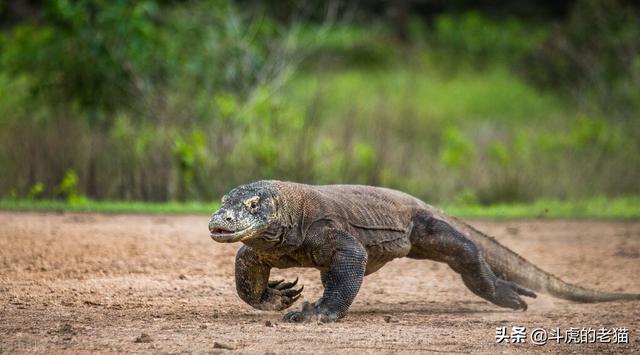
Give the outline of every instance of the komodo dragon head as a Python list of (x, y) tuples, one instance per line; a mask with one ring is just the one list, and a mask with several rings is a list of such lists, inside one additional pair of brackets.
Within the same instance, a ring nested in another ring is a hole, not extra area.
[(269, 230), (274, 227), (274, 222), (277, 218), (277, 192), (267, 184), (258, 182), (237, 187), (223, 197), (220, 209), (212, 214), (208, 225), (211, 238), (218, 242), (229, 243), (248, 240), (259, 237), (265, 238), (276, 237)]

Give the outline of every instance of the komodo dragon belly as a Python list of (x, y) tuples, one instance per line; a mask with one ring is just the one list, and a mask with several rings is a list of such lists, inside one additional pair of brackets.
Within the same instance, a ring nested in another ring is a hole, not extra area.
[(407, 255), (411, 248), (410, 237), (409, 239), (410, 228), (404, 229), (389, 229), (381, 228), (377, 229), (353, 227), (352, 233), (366, 248), (368, 255), (367, 264), (365, 274), (367, 275), (376, 271), (393, 259), (403, 257)]

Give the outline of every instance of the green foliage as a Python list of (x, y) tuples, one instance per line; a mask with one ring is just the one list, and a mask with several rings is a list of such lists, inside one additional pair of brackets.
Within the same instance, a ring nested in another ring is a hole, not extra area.
[(218, 111), (223, 118), (229, 118), (238, 113), (239, 109), (237, 100), (231, 95), (227, 94), (222, 94), (214, 96), (214, 102)]
[(530, 203), (495, 204), (487, 206), (477, 205), (453, 205), (443, 207), (446, 212), (453, 215), (469, 218), (494, 218), (498, 219), (521, 218), (558, 218), (562, 219), (571, 218), (626, 219), (640, 219), (640, 196), (617, 197), (612, 199), (598, 196), (587, 199), (577, 199), (570, 201), (565, 201), (554, 199), (540, 199)]
[(638, 21), (640, 14), (638, 7), (624, 1), (592, 0), (581, 0), (574, 3), (569, 19), (557, 27), (553, 34), (547, 37), (545, 42), (529, 53), (521, 65), (521, 72), (535, 84), (544, 88), (554, 88), (571, 95), (579, 101), (590, 101), (610, 112), (615, 111), (625, 114), (621, 117), (635, 117), (634, 113), (640, 108), (640, 96), (637, 89), (640, 84), (640, 51), (640, 25)]
[[(30, 79), (26, 76), (20, 76), (14, 77), (1, 72), (0, 73), (0, 99), (0, 125), (11, 124), (7, 121), (15, 120), (18, 117), (25, 116), (28, 110), (27, 109), (30, 97)], [(2, 48), (0, 44), (0, 50)]]
[(358, 183), (369, 184), (375, 185), (375, 177), (376, 172), (375, 170), (377, 163), (375, 148), (371, 144), (364, 142), (355, 142), (351, 155), (350, 164), (349, 168), (353, 170), (354, 181)]
[[(21, 23), (0, 34), (0, 167), (0, 196), (31, 199), (59, 198), (93, 206), (81, 196), (104, 200), (213, 200), (232, 187), (252, 180), (270, 178), (316, 183), (360, 183), (389, 186), (409, 192), (431, 202), (448, 201), (469, 205), (538, 200), (541, 196), (563, 199), (633, 195), (640, 191), (640, 125), (632, 118), (640, 112), (637, 81), (640, 65), (635, 44), (640, 26), (616, 7), (593, 0), (578, 2), (568, 21), (552, 32), (547, 24), (512, 18), (495, 19), (477, 12), (439, 15), (430, 26), (412, 20), (412, 43), (398, 43), (391, 35), (393, 29), (378, 20), (327, 25), (314, 21), (284, 21), (257, 14), (230, 1), (175, 2), (82, 0), (76, 1), (51, 0), (39, 21)], [(577, 96), (558, 95), (562, 86), (575, 87)], [(565, 42), (573, 49), (564, 53), (548, 49)], [(593, 9), (600, 9), (609, 18), (597, 23)], [(576, 53), (584, 53), (585, 65), (574, 67)]]
[(26, 197), (30, 200), (34, 200), (40, 198), (43, 194), (45, 190), (45, 186), (42, 182), (38, 182), (32, 186), (29, 191)]
[(303, 73), (293, 78), (292, 89), (286, 93), (296, 101), (313, 102), (314, 98), (309, 96), (321, 93), (323, 102), (327, 107), (323, 110), (334, 110), (333, 114), (343, 114), (351, 110), (373, 115), (380, 105), (401, 111), (409, 106), (416, 117), (404, 117), (405, 122), (416, 120), (425, 127), (431, 126), (433, 120), (440, 124), (458, 125), (467, 122), (478, 124), (485, 120), (495, 121), (507, 125), (521, 125), (527, 122), (539, 122), (548, 120), (558, 115), (564, 115), (565, 103), (556, 99), (553, 95), (537, 91), (515, 75), (501, 68), (483, 71), (461, 70), (455, 75), (443, 75), (441, 68), (429, 63), (418, 63), (411, 66), (393, 67), (383, 72), (351, 69), (336, 73)]
[(496, 142), (488, 145), (488, 154), (491, 161), (497, 164), (500, 168), (505, 169), (509, 167), (509, 166), (513, 164), (512, 157), (509, 152), (508, 148), (504, 143), (500, 142)]
[[(79, 178), (75, 171), (69, 169), (65, 174), (61, 182), (56, 188), (56, 193), (65, 199), (69, 203), (72, 205), (77, 204), (81, 202), (85, 199), (78, 191)], [(43, 187), (42, 191), (45, 189)]]
[(394, 62), (399, 53), (397, 48), (389, 46), (388, 29), (377, 22), (367, 27), (349, 26), (338, 24), (330, 28), (323, 28), (319, 34), (317, 26), (304, 26), (295, 33), (296, 42), (301, 43), (297, 49), (304, 51), (306, 60), (301, 65), (303, 69), (322, 72), (343, 70), (347, 68), (366, 68), (370, 70), (383, 69)]
[(434, 42), (435, 47), (444, 52), (445, 57), (454, 60), (448, 64), (458, 65), (471, 63), (475, 66), (485, 66), (489, 64), (501, 63), (508, 64), (516, 62), (545, 39), (547, 32), (543, 26), (527, 24), (514, 18), (499, 21), (493, 20), (477, 12), (472, 11), (459, 15), (443, 15), (436, 17), (433, 34), (430, 40)]
[(467, 137), (459, 130), (450, 126), (444, 132), (444, 136), (443, 149), (440, 158), (445, 167), (453, 169), (463, 169), (469, 166), (473, 158), (473, 147), (468, 137)]
[(578, 116), (572, 123), (568, 130), (569, 131), (552, 133), (541, 137), (541, 146), (546, 149), (551, 153), (561, 150), (572, 150), (580, 152), (584, 152), (593, 151), (605, 153), (615, 153), (624, 148), (624, 141), (630, 137), (621, 131), (622, 127), (613, 125), (602, 119), (597, 119), (584, 116)]
[(73, 203), (62, 200), (38, 200), (16, 199), (0, 199), (0, 210), (35, 211), (55, 211), (78, 212), (119, 213), (171, 214), (208, 214), (219, 208), (219, 202), (164, 202), (160, 203), (156, 202), (126, 201), (98, 201), (86, 199), (81, 199)]
[(197, 129), (192, 131), (188, 137), (178, 137), (173, 146), (173, 154), (177, 164), (180, 182), (178, 197), (181, 199), (193, 199), (196, 195), (196, 190), (195, 181), (198, 168), (204, 165), (207, 158), (207, 154), (205, 136), (203, 132)]
[(89, 119), (93, 125), (109, 118), (95, 113), (104, 110), (112, 111), (120, 107), (133, 104), (133, 100), (147, 82), (156, 77), (158, 68), (153, 64), (158, 62), (157, 40), (152, 19), (157, 8), (154, 1), (140, 1), (132, 5), (122, 1), (87, 0), (73, 1), (58, 0), (49, 2), (44, 16), (45, 26), (26, 24), (16, 27), (3, 43), (2, 64), (9, 72), (28, 74), (32, 79), (32, 94), (52, 105), (74, 105), (94, 111)]
[(475, 193), (471, 190), (467, 189), (458, 194), (453, 200), (454, 205), (459, 207), (466, 208), (480, 205), (478, 198)]

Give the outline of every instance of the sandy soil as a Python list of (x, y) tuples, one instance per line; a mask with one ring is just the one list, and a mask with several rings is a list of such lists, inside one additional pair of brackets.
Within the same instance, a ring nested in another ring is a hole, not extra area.
[[(457, 275), (444, 265), (429, 261), (397, 260), (367, 278), (348, 316), (334, 324), (289, 324), (280, 321), (281, 313), (256, 311), (242, 302), (235, 293), (233, 265), (237, 245), (220, 245), (209, 239), (206, 228), (207, 216), (167, 216), (16, 213), (1, 212), (0, 220), (0, 352), (49, 351), (67, 353), (90, 352), (145, 352), (331, 353), (347, 351), (371, 353), (424, 352), (464, 353), (475, 352), (495, 353), (516, 351), (596, 353), (608, 352), (629, 353), (640, 351), (640, 302), (615, 302), (599, 304), (578, 304), (559, 300), (543, 295), (529, 303), (529, 312), (515, 312), (498, 308), (476, 297), (465, 288)], [(490, 234), (541, 267), (572, 282), (602, 290), (640, 291), (640, 222), (560, 221), (513, 221), (507, 222), (473, 221), (474, 225)], [(535, 347), (529, 340), (524, 344), (496, 344), (496, 327), (524, 326), (529, 329), (627, 327), (630, 335), (629, 344), (550, 344)], [(313, 301), (322, 293), (318, 272), (308, 269), (273, 270), (272, 278), (300, 276), (300, 283), (305, 284), (304, 299)]]

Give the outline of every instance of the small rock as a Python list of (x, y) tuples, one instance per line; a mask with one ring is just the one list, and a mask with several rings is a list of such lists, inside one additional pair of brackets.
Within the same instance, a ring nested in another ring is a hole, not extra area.
[(187, 276), (183, 274), (180, 274), (178, 278), (181, 280), (186, 280), (187, 278)]
[(152, 338), (147, 334), (145, 333), (143, 333), (135, 339), (135, 343), (148, 343), (152, 342)]
[(201, 329), (207, 329), (207, 325), (205, 324), (203, 324), (198, 327)]
[(61, 325), (58, 329), (53, 330), (49, 330), (45, 333), (50, 334), (56, 334), (65, 335), (68, 337), (72, 336), (77, 334), (73, 327), (68, 323), (66, 323)]
[(266, 327), (273, 327), (274, 325), (270, 320), (266, 320), (268, 321), (264, 321), (266, 322), (264, 323)]
[(227, 344), (218, 342), (214, 342), (214, 346), (212, 347), (219, 349), (234, 350), (235, 348), (234, 346)]
[(77, 333), (69, 323), (65, 323), (60, 327), (59, 332), (61, 334), (69, 334), (74, 335)]
[(631, 250), (619, 250), (613, 254), (615, 256), (630, 258), (640, 258), (640, 252)]
[(396, 323), (400, 321), (394, 317), (390, 315), (385, 315), (383, 318), (386, 323)]
[(510, 226), (506, 228), (507, 232), (512, 235), (518, 235), (519, 233), (519, 229), (518, 227), (514, 227)]

